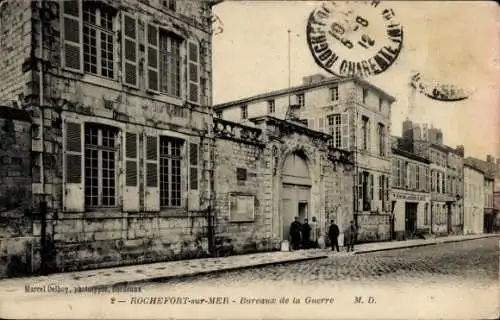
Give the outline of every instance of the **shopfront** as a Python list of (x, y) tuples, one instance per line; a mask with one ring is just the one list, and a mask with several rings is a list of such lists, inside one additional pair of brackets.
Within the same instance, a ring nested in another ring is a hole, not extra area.
[(418, 237), (419, 234), (431, 231), (430, 230), (430, 214), (429, 209), (430, 197), (429, 193), (404, 190), (393, 190), (390, 197), (393, 204), (394, 230), (394, 234), (393, 238), (396, 240), (404, 240)]

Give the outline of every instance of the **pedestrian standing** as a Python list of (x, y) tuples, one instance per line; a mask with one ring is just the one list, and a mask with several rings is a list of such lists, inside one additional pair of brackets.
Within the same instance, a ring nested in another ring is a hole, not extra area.
[(307, 249), (311, 248), (310, 247), (310, 241), (311, 227), (308, 222), (308, 218), (304, 219), (304, 223), (302, 225), (302, 248)]
[(297, 250), (300, 248), (302, 227), (298, 217), (295, 217), (295, 220), (291, 223), (290, 230), (291, 249), (293, 250)]
[(319, 229), (319, 225), (317, 221), (315, 216), (313, 216), (312, 219), (312, 221), (310, 225), (311, 229), (310, 242), (311, 240), (311, 247), (316, 248), (318, 247), (318, 242), (320, 230)]
[(330, 240), (332, 251), (337, 250), (337, 252), (339, 252), (338, 237), (340, 232), (338, 227), (334, 222), (334, 220), (331, 220), (331, 223), (329, 229), (328, 235)]
[(357, 237), (357, 229), (354, 223), (354, 221), (350, 221), (349, 225), (346, 229), (344, 233), (344, 241), (346, 248), (347, 252), (352, 251), (354, 251), (354, 245), (356, 241)]

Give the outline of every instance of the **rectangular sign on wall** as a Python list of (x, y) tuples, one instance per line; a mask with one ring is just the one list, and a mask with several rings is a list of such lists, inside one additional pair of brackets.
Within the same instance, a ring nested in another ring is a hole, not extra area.
[(231, 194), (229, 198), (230, 220), (232, 222), (247, 222), (254, 221), (254, 195), (249, 195)]

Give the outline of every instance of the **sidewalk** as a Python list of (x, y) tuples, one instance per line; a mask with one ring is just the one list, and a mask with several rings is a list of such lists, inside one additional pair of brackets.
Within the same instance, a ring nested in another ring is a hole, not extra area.
[(442, 238), (361, 244), (357, 246), (354, 253), (333, 253), (328, 249), (301, 250), (292, 252), (271, 252), (231, 256), (223, 258), (209, 258), (155, 263), (151, 264), (125, 266), (102, 269), (54, 274), (46, 276), (18, 278), (4, 279), (0, 280), (0, 300), (6, 296), (12, 297), (18, 295), (24, 295), (26, 286), (46, 288), (58, 286), (72, 289), (76, 287), (97, 288), (112, 286), (129, 285), (168, 279), (193, 276), (210, 273), (257, 267), (276, 264), (289, 263), (318, 259), (339, 257), (378, 251), (398, 249), (477, 239), (489, 237), (500, 237), (500, 234), (486, 234), (486, 235), (452, 236)]
[(460, 235), (452, 236), (440, 237), (429, 239), (420, 239), (401, 241), (380, 242), (376, 243), (371, 243), (363, 244), (356, 246), (355, 250), (355, 254), (361, 254), (373, 252), (391, 250), (408, 248), (415, 247), (434, 245), (438, 244), (456, 242), (479, 239), (493, 237), (500, 237), (500, 234), (483, 234), (479, 235)]

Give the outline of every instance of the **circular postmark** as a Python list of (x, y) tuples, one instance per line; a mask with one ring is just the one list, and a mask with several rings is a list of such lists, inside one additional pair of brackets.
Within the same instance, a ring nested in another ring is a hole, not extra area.
[(324, 1), (321, 6), (312, 11), (309, 17), (307, 27), (307, 41), (312, 55), (317, 64), (330, 73), (340, 77), (354, 76), (367, 77), (381, 73), (388, 69), (397, 59), (403, 46), (403, 28), (399, 22), (393, 9), (384, 5), (381, 1), (375, 0), (371, 1)]
[(422, 76), (420, 72), (416, 72), (418, 73), (413, 74), (410, 81), (410, 84), (414, 90), (434, 100), (442, 101), (447, 102), (452, 102), (464, 100), (468, 99), (472, 92), (463, 88), (462, 88), (455, 84), (448, 84), (440, 83), (434, 80), (430, 80), (426, 79)]

